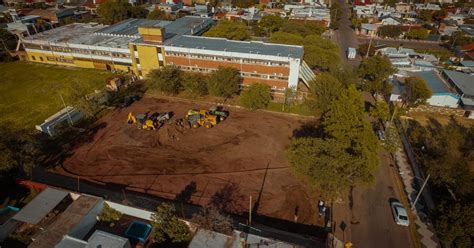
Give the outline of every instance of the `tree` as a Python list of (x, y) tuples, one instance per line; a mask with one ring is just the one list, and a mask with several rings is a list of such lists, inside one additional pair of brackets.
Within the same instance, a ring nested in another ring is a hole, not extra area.
[(338, 29), (339, 25), (339, 21), (341, 18), (342, 13), (340, 7), (339, 3), (335, 2), (331, 5), (330, 10), (331, 21), (330, 24), (330, 28), (335, 30)]
[(309, 35), (320, 35), (326, 31), (327, 29), (324, 25), (317, 23), (300, 23), (296, 22), (286, 21), (283, 25), (280, 30), (283, 32), (288, 33), (298, 34), (302, 36), (303, 37), (305, 37)]
[(421, 10), (420, 12), (419, 10), (418, 17), (425, 22), (430, 23), (433, 21), (433, 12), (430, 10)]
[(233, 228), (232, 227), (232, 221), (230, 217), (224, 214), (217, 208), (213, 206), (207, 206), (202, 209), (199, 213), (193, 215), (191, 222), (197, 224), (200, 228), (221, 233), (228, 235), (232, 235)]
[(207, 94), (208, 92), (207, 85), (206, 83), (207, 77), (203, 75), (195, 73), (183, 73), (182, 79), (183, 87), (184, 91), (189, 95), (193, 97), (203, 96)]
[(164, 66), (159, 69), (155, 69), (149, 72), (146, 80), (150, 87), (158, 90), (168, 94), (178, 94), (182, 88), (180, 76), (181, 76), (181, 71), (175, 67), (171, 66)]
[(284, 22), (284, 20), (280, 17), (276, 15), (266, 15), (262, 17), (259, 22), (259, 26), (265, 30), (266, 30), (267, 35), (269, 35), (274, 32), (279, 30), (282, 26)]
[(245, 107), (253, 110), (265, 108), (267, 107), (271, 100), (271, 97), (270, 86), (269, 86), (265, 84), (257, 83), (253, 83), (255, 84), (250, 85), (247, 89), (242, 92), (240, 102), (241, 100), (241, 104)]
[[(367, 51), (369, 48), (369, 43), (365, 43), (361, 45), (360, 45), (358, 50), (359, 54), (361, 57), (365, 57), (367, 55)], [(376, 52), (376, 50), (375, 46), (371, 45), (370, 47), (369, 56), (374, 56)]]
[(386, 26), (381, 26), (379, 29), (379, 36), (384, 37), (394, 38), (398, 38), (402, 35), (403, 31), (399, 26), (395, 25), (384, 25)]
[(230, 67), (225, 67), (219, 66), (218, 69), (210, 73), (208, 84), (209, 94), (216, 96), (223, 97), (226, 99), (231, 97), (239, 92), (239, 86), (242, 81), (242, 79), (238, 70), (234, 68)]
[(406, 35), (409, 39), (413, 39), (422, 40), (426, 39), (429, 35), (429, 30), (421, 28), (422, 29), (413, 29), (409, 31)]
[(404, 91), (402, 95), (402, 98), (407, 105), (411, 107), (416, 106), (423, 103), (429, 98), (431, 97), (432, 93), (425, 80), (419, 77), (413, 76), (414, 77), (409, 77), (405, 79), (405, 87)]
[(153, 230), (152, 228), (151, 236), (154, 241), (160, 243), (170, 240), (174, 243), (177, 243), (189, 241), (191, 238), (191, 233), (187, 224), (177, 218), (175, 207), (170, 203), (162, 203), (157, 209), (157, 211), (151, 215)]
[(218, 37), (225, 38), (233, 40), (246, 40), (250, 39), (250, 35), (244, 23), (224, 20), (218, 23), (217, 26), (213, 27), (208, 31), (203, 34), (204, 36), (209, 37)]
[(339, 97), (343, 89), (343, 85), (338, 79), (331, 75), (327, 73), (323, 73), (316, 76), (310, 83), (310, 97), (311, 97), (308, 101), (310, 104), (311, 109), (320, 111), (324, 113), (328, 110), (331, 103)]
[(309, 137), (296, 138), (292, 141), (288, 150), (287, 155), (294, 172), (311, 186), (322, 190), (323, 195), (327, 198), (334, 200), (341, 196), (342, 194), (347, 193), (350, 188), (354, 184), (353, 180), (355, 175), (351, 170), (356, 167), (353, 157), (345, 151), (345, 146), (334, 139), (325, 139)]
[(147, 15), (147, 19), (156, 20), (169, 20), (171, 19), (167, 13), (166, 12), (159, 9), (156, 9), (152, 11)]
[(100, 222), (114, 222), (120, 220), (121, 216), (122, 218), (122, 213), (115, 209), (111, 207), (110, 206), (109, 204), (105, 203), (104, 202), (104, 207), (101, 213), (98, 217)]
[(374, 179), (374, 174), (379, 162), (377, 153), (378, 147), (378, 142), (371, 125), (368, 121), (367, 115), (364, 110), (364, 101), (361, 94), (357, 91), (354, 85), (350, 85), (348, 89), (342, 92), (339, 98), (331, 103), (329, 110), (323, 117), (323, 128), (326, 137), (335, 139), (346, 147), (349, 153), (354, 156), (357, 160), (362, 162), (359, 164), (354, 163), (359, 167), (354, 168), (354, 183), (371, 183)]
[(30, 173), (35, 165), (41, 160), (42, 154), (39, 142), (23, 130), (14, 130), (11, 128), (11, 124), (8, 123), (0, 125), (0, 173), (5, 173), (9, 171), (20, 171)]
[(101, 20), (105, 24), (113, 24), (126, 19), (131, 18), (143, 18), (146, 16), (147, 12), (143, 7), (139, 6), (133, 7), (128, 1), (124, 0), (106, 0), (105, 2), (101, 3), (97, 9), (97, 13)]
[(472, 241), (471, 241), (474, 237), (474, 225), (471, 223), (474, 218), (474, 204), (467, 204), (466, 206), (462, 206), (459, 202), (451, 205), (443, 204), (437, 207), (437, 218), (434, 218), (434, 226), (439, 238), (441, 239), (446, 246), (450, 246), (454, 243), (456, 247), (472, 247)]
[(304, 59), (310, 67), (314, 68), (316, 67), (325, 70), (332, 70), (336, 69), (339, 65), (340, 61), (339, 48), (335, 43), (318, 35), (309, 35), (304, 37), (298, 34), (282, 32), (274, 32), (269, 39), (269, 42), (274, 43), (286, 44), (293, 45), (304, 45)]
[(0, 61), (10, 61), (13, 59), (8, 52), (14, 50), (17, 42), (15, 36), (5, 29), (1, 28), (0, 29)]
[(363, 59), (359, 67), (359, 75), (362, 79), (362, 83), (361, 88), (370, 92), (373, 94), (379, 93), (382, 94), (388, 94), (389, 89), (386, 82), (389, 76), (390, 76), (396, 72), (396, 69), (392, 67), (390, 60), (386, 56), (376, 55), (376, 56)]
[(382, 120), (383, 122), (387, 121), (390, 117), (390, 113), (388, 104), (383, 100), (380, 100), (376, 102), (374, 107), (370, 108), (370, 115), (374, 118), (376, 118)]
[(451, 47), (462, 46), (469, 44), (473, 42), (474, 42), (474, 38), (466, 36), (463, 31), (456, 31), (458, 32), (453, 32), (451, 36), (450, 37), (448, 45)]

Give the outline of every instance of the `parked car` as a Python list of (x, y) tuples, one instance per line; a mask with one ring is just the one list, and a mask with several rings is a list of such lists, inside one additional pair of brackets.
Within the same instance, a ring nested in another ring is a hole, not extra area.
[(409, 221), (406, 209), (404, 207), (399, 201), (394, 201), (390, 203), (392, 211), (396, 224), (404, 226), (408, 226), (409, 225)]
[(379, 129), (379, 130), (376, 131), (377, 135), (379, 139), (379, 140), (384, 141), (385, 141), (385, 135), (384, 131), (383, 131)]

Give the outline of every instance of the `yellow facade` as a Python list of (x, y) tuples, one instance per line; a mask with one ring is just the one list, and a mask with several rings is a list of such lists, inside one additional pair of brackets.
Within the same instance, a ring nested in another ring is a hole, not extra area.
[[(155, 46), (148, 45), (142, 44), (136, 44), (136, 48), (138, 53), (138, 61), (141, 67), (141, 76), (146, 76), (151, 70), (160, 68), (159, 58), (158, 56), (158, 52), (161, 51), (161, 54), (164, 54), (163, 48)], [(132, 48), (132, 52), (134, 67), (138, 70), (137, 63), (136, 65), (137, 60), (135, 57)], [(165, 64), (164, 57), (164, 55), (162, 57), (163, 61), (163, 65)]]
[(152, 35), (163, 36), (161, 35), (165, 33), (164, 31), (164, 28), (158, 27), (140, 27), (139, 26), (138, 31), (142, 36), (145, 35)]
[(116, 70), (126, 72), (132, 72), (136, 66), (132, 65), (130, 66), (114, 63), (111, 61), (102, 61), (90, 59), (81, 59), (75, 58), (71, 56), (62, 56), (49, 51), (40, 52), (36, 52), (26, 51), (27, 57), (29, 61), (56, 65), (77, 67), (84, 68), (94, 69), (109, 70)]

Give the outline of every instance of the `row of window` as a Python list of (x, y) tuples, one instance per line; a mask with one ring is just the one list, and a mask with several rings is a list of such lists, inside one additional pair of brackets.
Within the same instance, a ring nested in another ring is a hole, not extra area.
[(46, 51), (52, 51), (68, 53), (72, 53), (92, 55), (108, 56), (120, 58), (130, 58), (130, 54), (125, 53), (121, 53), (109, 51), (93, 50), (74, 48), (69, 47), (53, 46), (44, 46), (33, 44), (26, 43), (24, 44), (25, 48), (41, 50)]
[(181, 53), (175, 52), (166, 52), (166, 56), (171, 56), (182, 57), (199, 59), (217, 61), (223, 61), (239, 63), (252, 64), (256, 64), (270, 66), (288, 66), (288, 62), (279, 62), (262, 60), (250, 59), (243, 59), (231, 57), (219, 56), (215, 56), (196, 54)]
[[(273, 75), (254, 73), (242, 72), (240, 73), (242, 77), (249, 77), (266, 79), (283, 80), (288, 80), (288, 77)], [(217, 69), (210, 68), (206, 68), (189, 66), (177, 65), (176, 67), (182, 70), (189, 71), (205, 73), (209, 73)]]
[(57, 62), (66, 63), (74, 64), (74, 60), (73, 59), (69, 59), (62, 57), (64, 56), (58, 57), (53, 57), (47, 56), (47, 61), (53, 62)]

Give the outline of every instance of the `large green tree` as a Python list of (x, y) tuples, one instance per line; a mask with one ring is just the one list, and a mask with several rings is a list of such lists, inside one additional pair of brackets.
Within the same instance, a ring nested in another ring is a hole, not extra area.
[(392, 67), (390, 60), (386, 56), (376, 55), (377, 56), (367, 58), (362, 61), (359, 67), (359, 75), (362, 79), (361, 84), (361, 88), (374, 94), (388, 94), (390, 91), (387, 81), (388, 77), (395, 73), (396, 69)]
[(343, 89), (342, 83), (335, 77), (328, 73), (323, 73), (316, 76), (310, 83), (310, 95), (308, 99), (311, 109), (315, 110), (319, 112), (324, 113), (328, 110), (332, 102), (336, 100), (340, 95)]
[(473, 222), (474, 218), (474, 204), (467, 204), (463, 207), (459, 202), (451, 205), (443, 204), (437, 207), (436, 216), (434, 219), (434, 225), (438, 236), (445, 246), (449, 247), (453, 244), (457, 247), (472, 247), (474, 236), (474, 226)]
[(251, 85), (241, 93), (241, 99), (240, 97), (241, 104), (245, 107), (253, 110), (265, 108), (267, 107), (271, 100), (271, 97), (270, 86), (263, 84), (259, 83), (255, 83)]
[(230, 67), (225, 67), (219, 66), (218, 69), (210, 73), (208, 84), (208, 89), (210, 94), (216, 96), (223, 97), (226, 99), (231, 97), (235, 95), (239, 92), (239, 86), (242, 81), (242, 76), (241, 78), (240, 73), (237, 69)]
[(40, 161), (42, 153), (40, 147), (40, 145), (37, 140), (23, 130), (14, 130), (9, 123), (0, 125), (0, 173), (5, 173), (13, 170), (18, 172), (23, 171), (29, 173), (36, 164)]
[(274, 32), (279, 30), (283, 25), (284, 24), (284, 20), (280, 17), (276, 15), (266, 15), (262, 17), (259, 22), (259, 26), (265, 30), (267, 34), (268, 35), (269, 35)]
[(360, 165), (355, 165), (353, 156), (346, 152), (346, 146), (334, 139), (327, 139), (308, 137), (302, 137), (293, 140), (287, 153), (288, 158), (295, 173), (310, 185), (321, 190), (324, 196), (330, 199), (336, 199), (348, 191), (354, 184), (353, 180), (355, 174), (353, 169)]
[(143, 7), (139, 6), (132, 6), (128, 1), (124, 0), (106, 0), (105, 2), (101, 3), (97, 9), (97, 13), (101, 20), (105, 24), (113, 24), (126, 19), (131, 18), (142, 18), (146, 17), (147, 11)]
[(159, 69), (155, 69), (149, 72), (146, 77), (146, 82), (151, 88), (156, 89), (165, 93), (170, 94), (177, 94), (181, 91), (182, 87), (181, 76), (181, 71), (173, 66), (164, 66)]
[(423, 104), (427, 99), (431, 97), (432, 93), (425, 80), (419, 77), (414, 76), (412, 77), (405, 78), (404, 91), (402, 95), (402, 98), (407, 105), (411, 107), (421, 104)]
[(246, 40), (250, 39), (250, 35), (244, 23), (240, 22), (231, 21), (225, 20), (221, 20), (217, 25), (213, 27), (208, 31), (203, 34), (204, 36), (211, 37), (216, 37), (225, 38), (233, 40)]
[(201, 74), (193, 73), (182, 73), (182, 77), (181, 78), (183, 86), (184, 92), (188, 94), (189, 96), (194, 97), (202, 96), (207, 94), (208, 90), (206, 81), (208, 80), (207, 76)]
[(161, 243), (169, 240), (175, 243), (187, 242), (192, 238), (191, 233), (186, 223), (178, 219), (175, 208), (172, 203), (163, 203), (158, 207), (156, 212), (152, 214), (152, 224), (151, 222), (153, 228), (151, 234), (152, 239), (156, 242)]
[(400, 37), (403, 32), (403, 31), (399, 26), (395, 25), (384, 25), (386, 26), (381, 26), (379, 29), (379, 36), (383, 37), (396, 38), (400, 38)]

